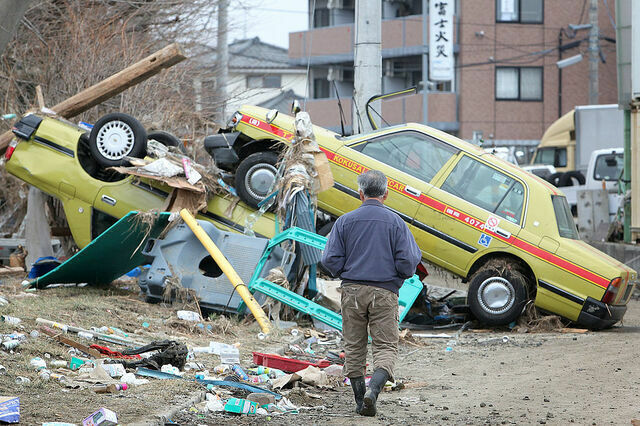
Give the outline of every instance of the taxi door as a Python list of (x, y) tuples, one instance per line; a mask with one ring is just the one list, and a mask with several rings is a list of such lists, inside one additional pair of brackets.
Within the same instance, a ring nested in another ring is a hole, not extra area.
[(464, 276), (471, 261), (484, 251), (492, 251), (509, 247), (508, 242), (519, 233), (524, 216), (526, 195), (523, 183), (492, 165), (468, 154), (462, 153), (450, 173), (443, 174), (429, 194), (430, 202), (422, 206), (416, 218), (439, 216), (434, 220), (438, 234), (439, 242), (433, 255), (440, 264)]

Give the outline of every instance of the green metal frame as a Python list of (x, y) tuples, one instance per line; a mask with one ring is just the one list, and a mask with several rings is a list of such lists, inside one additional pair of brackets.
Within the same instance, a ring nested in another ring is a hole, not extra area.
[[(248, 285), (249, 290), (253, 293), (258, 291), (316, 319), (338, 330), (342, 330), (342, 316), (306, 298), (267, 280), (259, 277), (266, 262), (272, 250), (284, 241), (293, 240), (323, 250), (327, 242), (327, 238), (301, 228), (293, 227), (278, 234), (270, 240), (260, 260)], [(403, 320), (423, 288), (422, 282), (415, 275), (405, 281), (399, 292), (399, 321)], [(315, 274), (310, 275), (310, 280), (315, 278)], [(239, 306), (240, 312), (245, 306)]]

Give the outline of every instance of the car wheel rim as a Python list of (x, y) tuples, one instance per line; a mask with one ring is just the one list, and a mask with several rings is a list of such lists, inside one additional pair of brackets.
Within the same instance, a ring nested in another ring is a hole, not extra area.
[(249, 169), (245, 177), (245, 186), (249, 194), (253, 197), (260, 200), (264, 199), (268, 194), (269, 189), (270, 189), (275, 181), (275, 177), (277, 172), (276, 168), (272, 165), (262, 163), (264, 164), (256, 164)]
[(491, 314), (501, 314), (507, 312), (515, 304), (515, 291), (513, 285), (507, 280), (501, 277), (492, 277), (482, 282), (477, 293), (477, 298), (479, 303), (483, 310)]
[(115, 120), (107, 123), (99, 129), (96, 140), (98, 151), (101, 155), (110, 160), (118, 160), (129, 154), (133, 150), (135, 136), (131, 127), (123, 121)]

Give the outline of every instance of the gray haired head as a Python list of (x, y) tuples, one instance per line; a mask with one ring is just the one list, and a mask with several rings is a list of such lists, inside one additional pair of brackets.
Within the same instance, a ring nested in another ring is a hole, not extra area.
[(360, 190), (364, 194), (365, 198), (378, 198), (384, 196), (387, 189), (387, 177), (381, 172), (377, 170), (370, 170), (358, 175), (357, 182)]

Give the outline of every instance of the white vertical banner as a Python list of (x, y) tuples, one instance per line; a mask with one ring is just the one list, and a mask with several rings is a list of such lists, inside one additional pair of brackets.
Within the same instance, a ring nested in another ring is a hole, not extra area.
[(454, 79), (453, 29), (453, 13), (455, 0), (430, 0), (429, 11), (429, 81), (450, 81)]

